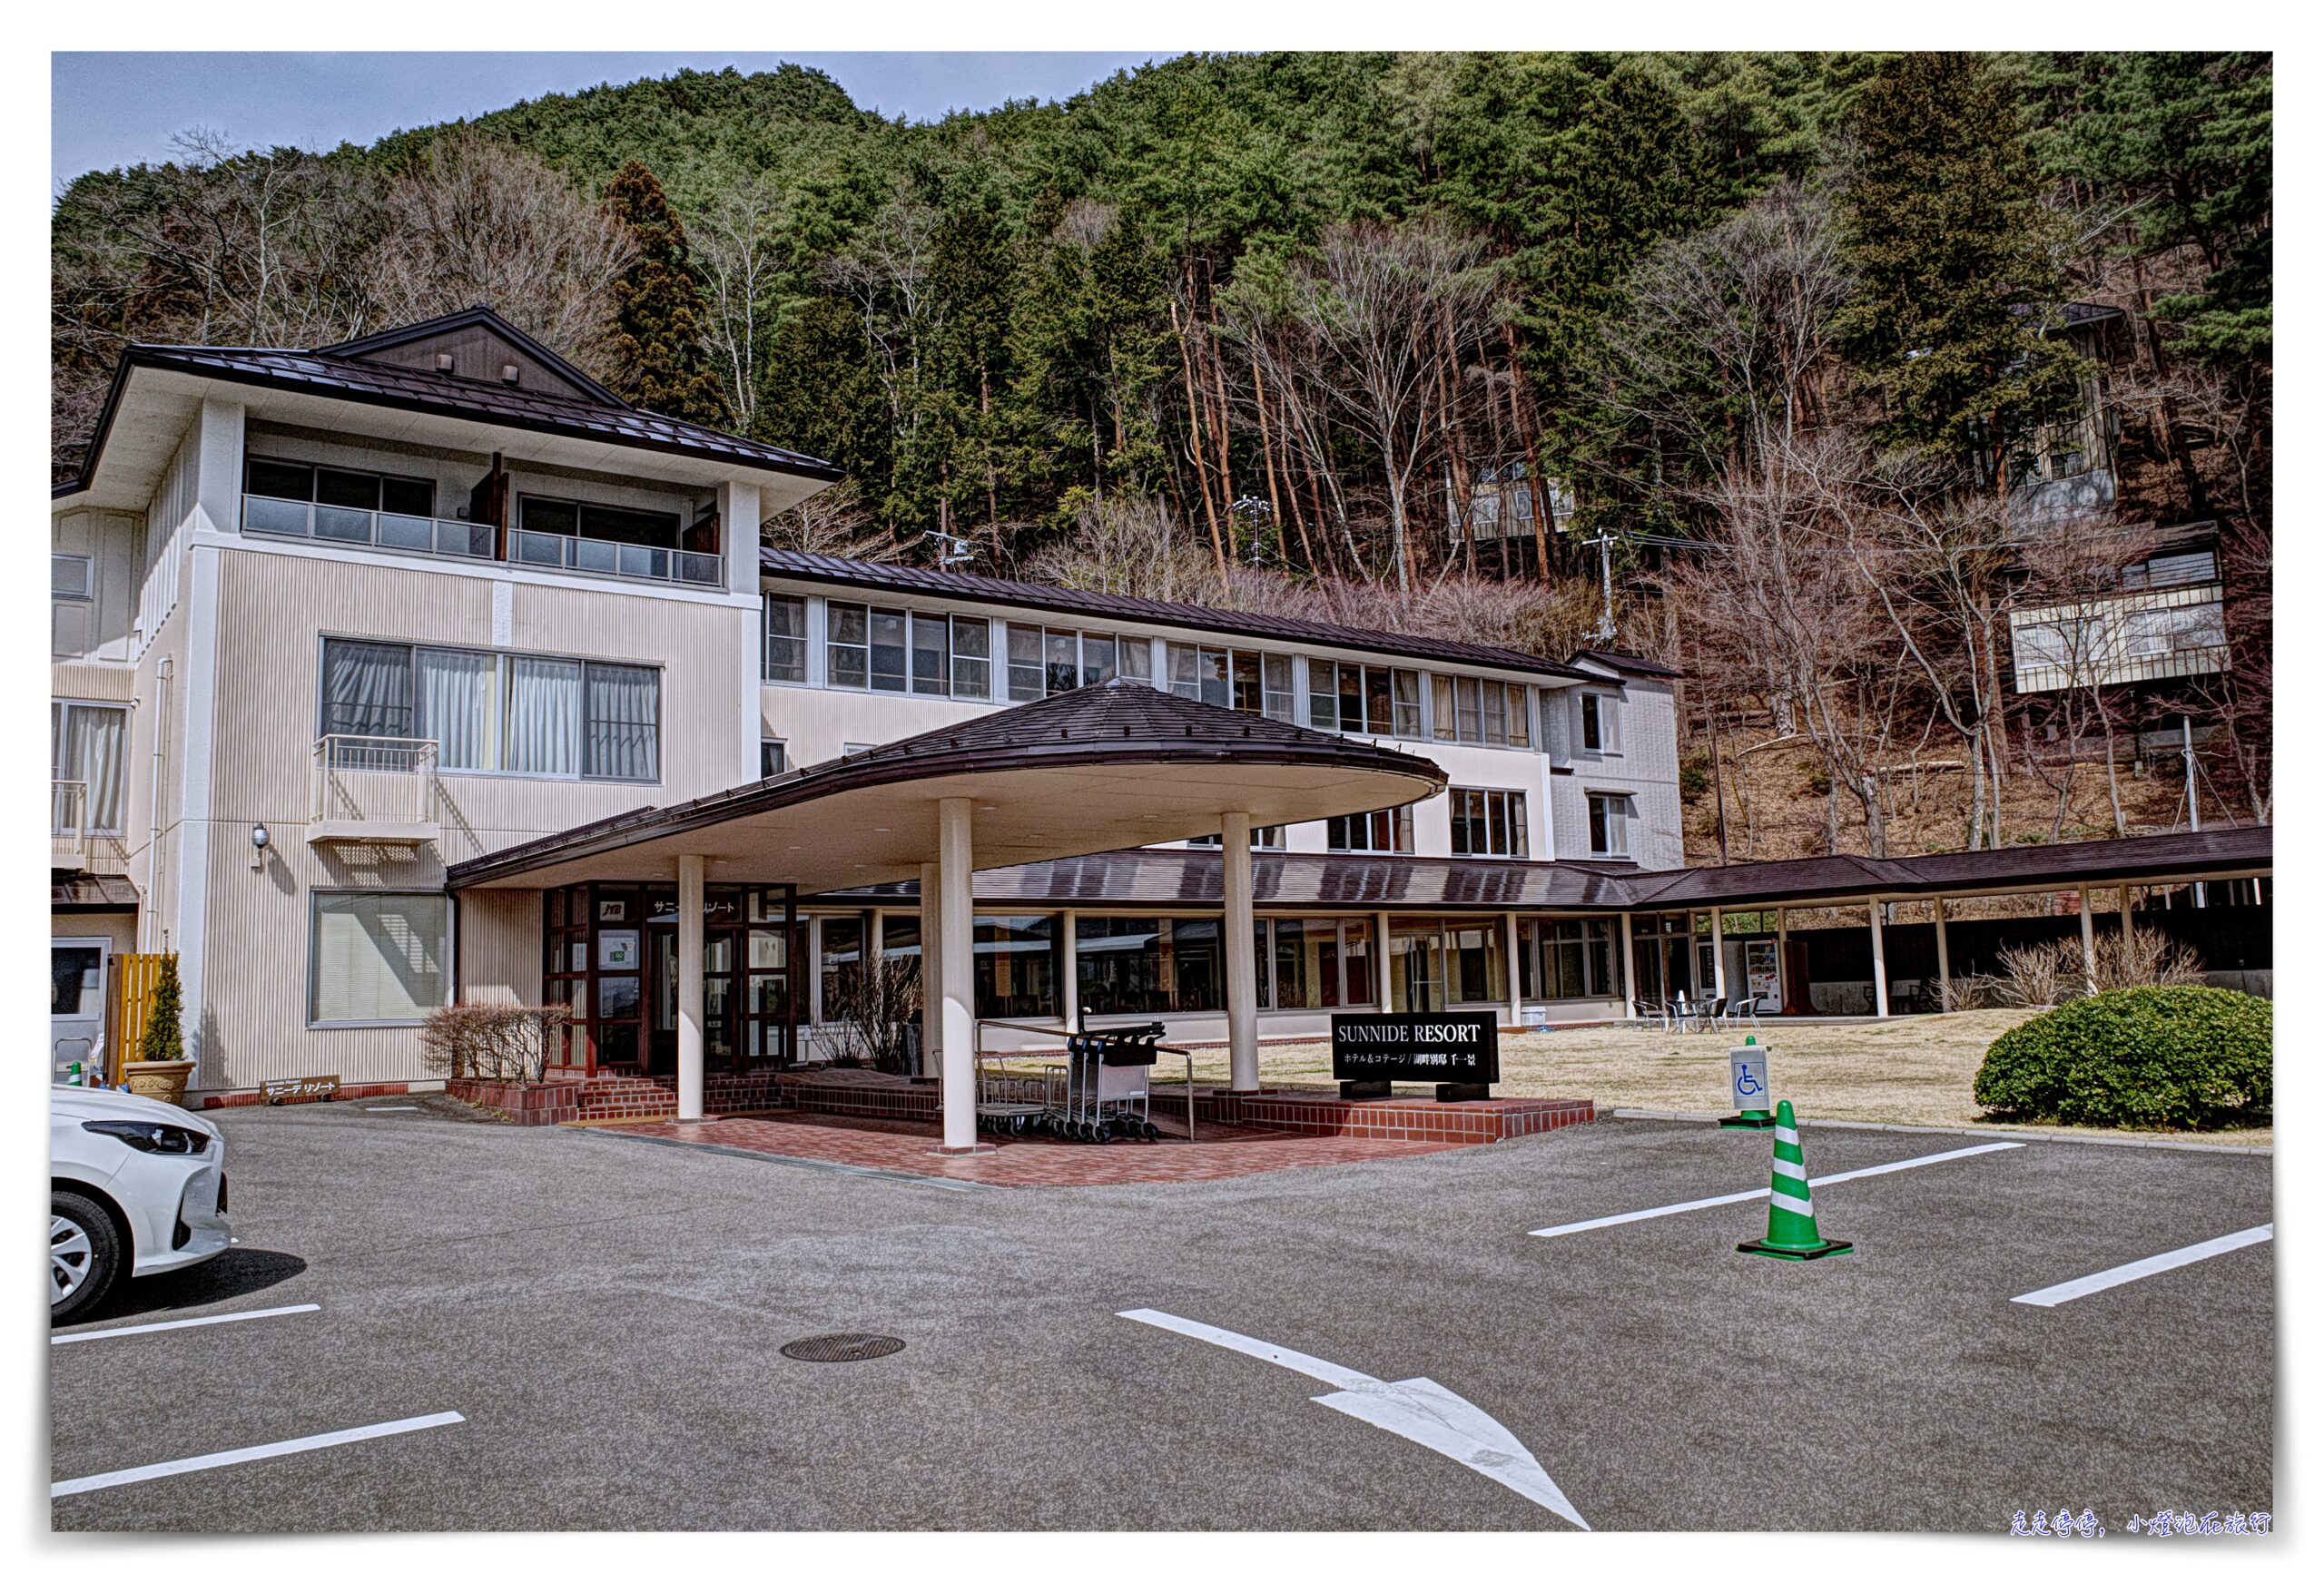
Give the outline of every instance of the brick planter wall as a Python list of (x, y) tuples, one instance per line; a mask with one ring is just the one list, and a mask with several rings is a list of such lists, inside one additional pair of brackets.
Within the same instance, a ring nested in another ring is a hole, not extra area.
[[(1595, 1119), (1594, 1103), (1587, 1100), (1507, 1098), (1443, 1103), (1420, 1097), (1348, 1101), (1329, 1094), (1281, 1091), (1244, 1096), (1214, 1089), (1196, 1094), (1196, 1113), (1201, 1121), (1276, 1129), (1302, 1134), (1392, 1140), (1477, 1144), (1531, 1136)], [(1157, 1107), (1175, 1114), (1184, 1103), (1183, 1093), (1166, 1099), (1157, 1092)]]

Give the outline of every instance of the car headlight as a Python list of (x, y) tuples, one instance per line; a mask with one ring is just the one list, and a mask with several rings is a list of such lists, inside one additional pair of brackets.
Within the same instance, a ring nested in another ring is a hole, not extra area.
[(158, 1123), (120, 1120), (92, 1120), (82, 1123), (84, 1131), (115, 1138), (143, 1153), (173, 1155), (199, 1155), (206, 1150), (209, 1141), (207, 1136), (191, 1129)]

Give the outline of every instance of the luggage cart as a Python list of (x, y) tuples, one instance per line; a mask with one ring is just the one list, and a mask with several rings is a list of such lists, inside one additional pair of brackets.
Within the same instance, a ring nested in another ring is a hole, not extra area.
[(1055, 1065), (1046, 1065), (1040, 1073), (1029, 1074), (987, 1070), (987, 1057), (980, 1051), (977, 1061), (978, 1077), (977, 1125), (980, 1130), (996, 1134), (1019, 1136), (1040, 1127), (1059, 1106)]
[(1083, 1032), (1068, 1036), (1063, 1105), (1051, 1114), (1050, 1126), (1059, 1136), (1080, 1142), (1099, 1143), (1123, 1137), (1156, 1143), (1161, 1136), (1150, 1118), (1150, 1077), (1164, 1028), (1160, 1022), (1089, 1033), (1085, 1019)]

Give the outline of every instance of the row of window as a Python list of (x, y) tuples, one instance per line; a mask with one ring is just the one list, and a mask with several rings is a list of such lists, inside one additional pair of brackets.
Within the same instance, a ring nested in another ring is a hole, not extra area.
[(495, 652), (330, 638), (324, 643), (320, 731), (325, 736), (433, 741), (438, 745), (438, 769), (558, 778), (652, 782), (659, 779), (660, 673), (653, 667)]
[[(1307, 723), (1316, 730), (1530, 750), (1535, 741), (1530, 688), (1521, 683), (1443, 674), (1427, 676), (1433, 722), (1423, 731), (1422, 672), (1413, 668), (1345, 663), (1309, 657), (1306, 663)], [(835, 600), (826, 601), (825, 683), (830, 687), (990, 701), (996, 697), (992, 624), (989, 618), (939, 615)], [(1029, 702), (1120, 677), (1152, 683), (1153, 651), (1148, 640), (1109, 633), (1002, 622), (1003, 692), (1010, 703)], [(1295, 656), (1202, 643), (1166, 642), (1160, 687), (1181, 697), (1291, 723), (1298, 722)], [(764, 596), (764, 679), (803, 685), (809, 677), (808, 605), (803, 596)], [(1583, 748), (1602, 753), (1620, 751), (1611, 696), (1584, 693), (1578, 730)], [(1541, 709), (1567, 708), (1564, 692), (1544, 691)]]
[[(428, 519), (437, 516), (435, 480), (251, 456), (246, 461), (245, 493), (264, 501), (293, 502), (331, 510)], [(636, 509), (570, 499), (527, 495), (520, 497), (515, 526), (522, 532), (668, 549), (684, 548), (701, 550), (713, 548), (707, 517), (683, 536), (677, 513)], [(284, 530), (305, 533), (306, 512), (279, 524)], [(262, 506), (252, 514), (251, 522), (264, 529), (276, 526)]]

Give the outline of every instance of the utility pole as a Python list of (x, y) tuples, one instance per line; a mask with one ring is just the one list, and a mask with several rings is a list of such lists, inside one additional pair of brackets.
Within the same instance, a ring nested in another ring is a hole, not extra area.
[(1610, 571), (1610, 546), (1614, 541), (1603, 528), (1596, 536), (1581, 542), (1596, 545), (1600, 550), (1603, 609), (1599, 627), (1592, 635), (1593, 641), (1602, 643), (1610, 642), (1616, 634), (1613, 609)]

